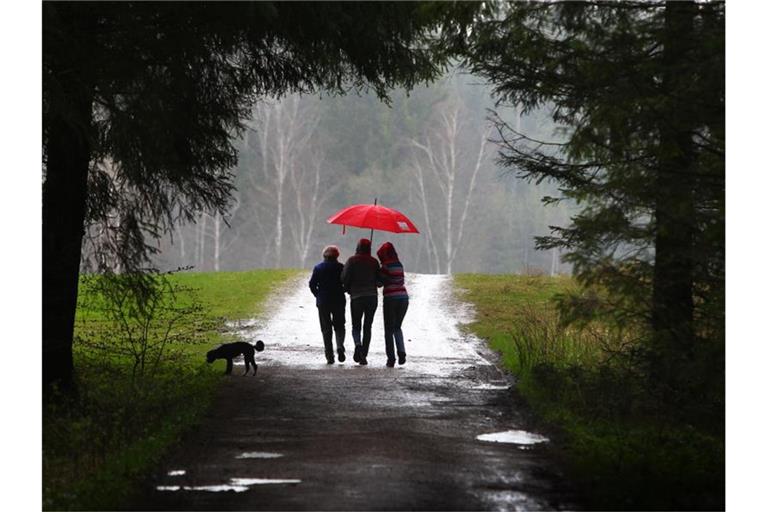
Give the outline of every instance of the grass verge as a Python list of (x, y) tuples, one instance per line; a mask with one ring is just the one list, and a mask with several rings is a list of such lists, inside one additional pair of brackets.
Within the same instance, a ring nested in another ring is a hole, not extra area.
[[(222, 374), (224, 362), (207, 365), (202, 355), (214, 344), (231, 339), (224, 322), (258, 316), (263, 313), (267, 297), (278, 286), (298, 273), (291, 270), (257, 270), (247, 272), (181, 273), (170, 276), (170, 285), (186, 291), (177, 295), (173, 303), (180, 313), (174, 317), (172, 334), (159, 362), (138, 379), (131, 357), (119, 349), (135, 344), (135, 334), (128, 343), (124, 337), (127, 327), (119, 330), (105, 315), (97, 301), (83, 300), (79, 303), (76, 320), (74, 351), (78, 394), (73, 398), (48, 401), (44, 406), (43, 423), (43, 508), (47, 510), (108, 510), (121, 508), (136, 494), (142, 481), (183, 434), (196, 425), (209, 406)], [(81, 286), (81, 298), (86, 298), (87, 286)], [(157, 316), (161, 325), (170, 317)], [(199, 306), (194, 311), (188, 307), (193, 301)]]
[[(624, 359), (613, 357), (633, 341), (620, 332), (598, 328), (578, 330), (561, 326), (552, 298), (573, 288), (575, 283), (568, 277), (463, 274), (454, 277), (462, 298), (475, 306), (477, 319), (466, 327), (488, 341), (489, 345), (500, 353), (505, 365), (518, 379), (518, 390), (538, 417), (548, 424), (554, 434), (556, 455), (561, 458), (570, 479), (582, 495), (585, 506), (591, 509), (616, 510), (723, 509), (725, 504), (724, 471), (724, 409), (720, 403), (690, 404), (693, 411), (688, 420), (676, 410), (674, 414), (657, 405), (644, 388), (642, 376)], [(715, 421), (697, 421), (695, 417), (715, 417)], [(711, 408), (707, 415), (694, 413)]]

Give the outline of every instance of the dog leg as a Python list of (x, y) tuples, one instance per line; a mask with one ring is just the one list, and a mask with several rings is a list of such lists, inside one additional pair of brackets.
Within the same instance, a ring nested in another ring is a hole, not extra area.
[(233, 361), (232, 358), (227, 358), (227, 365), (225, 373), (226, 375), (230, 375), (232, 372), (233, 365)]

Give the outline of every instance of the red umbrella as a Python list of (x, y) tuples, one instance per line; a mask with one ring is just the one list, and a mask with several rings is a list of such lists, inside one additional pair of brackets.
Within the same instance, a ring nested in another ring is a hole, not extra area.
[(396, 210), (377, 204), (357, 204), (345, 208), (328, 218), (327, 222), (331, 224), (339, 224), (345, 226), (349, 226), (374, 229), (398, 233), (420, 233), (411, 220), (402, 213)]

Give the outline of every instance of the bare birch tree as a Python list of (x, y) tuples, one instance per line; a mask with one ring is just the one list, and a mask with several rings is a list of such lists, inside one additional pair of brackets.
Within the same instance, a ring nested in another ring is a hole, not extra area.
[(202, 214), (210, 223), (211, 228), (202, 235), (211, 239), (213, 245), (212, 266), (214, 271), (220, 271), (222, 258), (239, 238), (239, 231), (228, 229), (231, 220), (237, 213), (240, 208), (241, 203), (238, 195), (234, 195), (235, 202), (229, 211), (227, 220), (218, 212), (212, 215), (207, 213)]
[(328, 184), (331, 180), (328, 172), (323, 172), (326, 162), (322, 148), (318, 148), (313, 151), (314, 155), (305, 165), (294, 165), (291, 175), (291, 183), (296, 205), (295, 215), (291, 225), (291, 231), (298, 257), (300, 268), (306, 265), (313, 239), (314, 230), (319, 218), (320, 209), (338, 188), (340, 183)]
[[(245, 145), (245, 150), (255, 153), (255, 168), (246, 170), (250, 187), (256, 194), (253, 201), (253, 207), (261, 219), (272, 219), (271, 248), (272, 261), (276, 265), (285, 266), (285, 261), (293, 261), (303, 266), (310, 245), (320, 199), (320, 181), (322, 158), (317, 147), (312, 151), (312, 140), (316, 133), (320, 117), (318, 112), (307, 99), (303, 99), (298, 95), (292, 95), (278, 101), (260, 103), (254, 110), (254, 116)], [(295, 258), (285, 258), (286, 232), (292, 236)]]
[[(461, 247), (470, 206), (477, 183), (477, 176), (487, 159), (487, 142), (491, 128), (487, 126), (478, 134), (472, 134), (470, 126), (464, 121), (465, 113), (462, 105), (458, 102), (438, 114), (435, 129), (421, 140), (411, 139), (410, 144), (414, 148), (413, 165), (423, 212), (428, 241), (428, 255), (431, 251), (435, 272), (452, 273), (453, 263)], [(427, 172), (438, 187), (440, 201), (434, 201), (429, 195), (429, 190), (425, 185)], [(433, 223), (433, 218), (442, 218), (442, 222), (439, 229)], [(432, 213), (432, 205), (443, 204)]]

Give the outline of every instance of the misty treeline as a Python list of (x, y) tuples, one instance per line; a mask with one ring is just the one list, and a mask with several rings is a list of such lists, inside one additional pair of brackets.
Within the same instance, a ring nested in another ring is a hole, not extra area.
[[(306, 3), (198, 3), (182, 11), (163, 3), (47, 3), (44, 10), (43, 113), (43, 302), (44, 374), (46, 381), (72, 381), (72, 332), (81, 262), (106, 275), (141, 274), (154, 267), (194, 266), (198, 270), (310, 266), (326, 243), (337, 243), (346, 257), (366, 230), (327, 225), (325, 219), (344, 205), (378, 201), (409, 214), (422, 232), (417, 236), (374, 233), (374, 245), (388, 239), (396, 244), (409, 271), (559, 272), (559, 250), (585, 292), (566, 303), (575, 320), (611, 320), (642, 333), (643, 372), (663, 400), (691, 405), (706, 390), (715, 422), (721, 417), (724, 345), (724, 68), (724, 3), (718, 2)], [(472, 75), (444, 73), (458, 60)], [(541, 196), (557, 207), (542, 207)]]
[[(488, 88), (477, 78), (454, 70), (432, 85), (418, 87), (408, 94), (402, 89), (393, 92), (388, 105), (372, 94), (339, 96), (294, 94), (265, 100), (255, 106), (241, 138), (237, 141), (238, 165), (233, 169), (235, 189), (229, 213), (203, 212), (190, 222), (178, 222), (173, 231), (162, 238), (155, 262), (161, 268), (191, 267), (201, 271), (236, 270), (265, 267), (309, 267), (318, 261), (323, 247), (331, 242), (341, 248), (343, 260), (352, 253), (358, 239), (371, 231), (326, 224), (326, 219), (341, 208), (352, 204), (377, 202), (402, 211), (415, 222), (421, 234), (409, 235), (374, 232), (374, 244), (392, 240), (410, 271), (428, 273), (476, 272), (558, 274), (569, 269), (561, 264), (559, 250), (536, 251), (534, 237), (549, 234), (551, 225), (564, 225), (575, 210), (571, 202), (548, 207), (541, 204), (541, 197), (556, 194), (556, 187), (545, 182), (539, 185), (520, 180), (497, 167), (498, 145), (494, 143), (495, 129), (488, 119), (488, 110), (494, 107)], [(509, 122), (534, 136), (552, 140), (556, 128), (544, 109), (523, 115), (513, 107), (501, 111)]]

